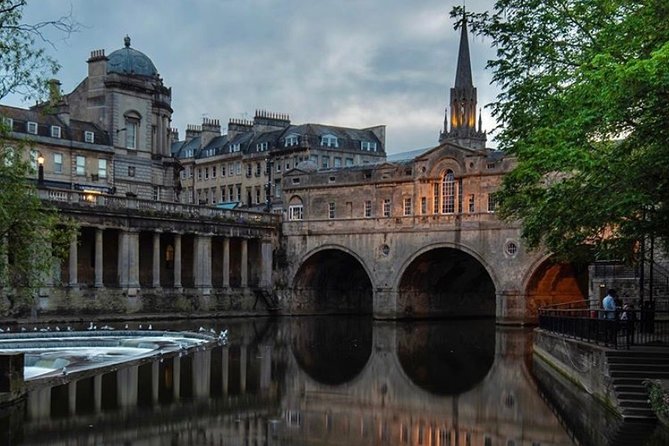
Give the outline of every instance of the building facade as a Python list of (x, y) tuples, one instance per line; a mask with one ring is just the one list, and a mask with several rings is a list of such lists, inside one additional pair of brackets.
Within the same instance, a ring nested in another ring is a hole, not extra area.
[(182, 202), (226, 206), (239, 206), (247, 208), (280, 210), (283, 197), (281, 183), (285, 174), (307, 160), (315, 168), (327, 169), (337, 167), (374, 164), (385, 160), (385, 126), (357, 129), (317, 124), (292, 125), (288, 115), (256, 110), (253, 120), (232, 119), (228, 122), (227, 133), (222, 135), (219, 120), (204, 118), (201, 125), (188, 125), (184, 141), (173, 142), (172, 152), (184, 168), (181, 173)]

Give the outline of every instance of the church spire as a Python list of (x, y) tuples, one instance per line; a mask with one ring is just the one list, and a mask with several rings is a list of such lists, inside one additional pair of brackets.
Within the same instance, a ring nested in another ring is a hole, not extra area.
[[(461, 24), (461, 31), (454, 87), (450, 89), (450, 116), (446, 112), (443, 132), (440, 133), (439, 142), (450, 141), (462, 146), (477, 149), (485, 148), (487, 136), (482, 130), (480, 115), (477, 130), (477, 91), (473, 84), (468, 39), (466, 13), (463, 8), (463, 16)], [(447, 128), (446, 122), (450, 122), (450, 129)]]

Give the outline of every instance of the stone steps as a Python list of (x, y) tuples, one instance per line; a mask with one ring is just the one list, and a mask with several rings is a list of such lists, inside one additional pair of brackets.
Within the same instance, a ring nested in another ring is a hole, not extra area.
[(648, 379), (669, 379), (669, 351), (624, 350), (608, 351), (606, 355), (609, 369), (620, 410), (625, 421), (631, 421), (641, 423), (656, 419), (655, 415), (649, 404), (647, 389), (643, 382)]

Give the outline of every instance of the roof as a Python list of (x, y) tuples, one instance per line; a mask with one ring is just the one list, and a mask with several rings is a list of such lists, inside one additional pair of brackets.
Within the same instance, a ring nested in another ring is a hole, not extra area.
[(150, 58), (143, 53), (130, 47), (130, 39), (127, 35), (124, 40), (125, 47), (113, 52), (108, 56), (107, 69), (107, 73), (116, 73), (124, 75), (131, 75), (149, 77), (158, 77), (158, 71)]
[(427, 147), (429, 148), (424, 148), (403, 152), (392, 154), (387, 156), (387, 162), (395, 162), (408, 161), (412, 160), (417, 157), (422, 155), (435, 147)]

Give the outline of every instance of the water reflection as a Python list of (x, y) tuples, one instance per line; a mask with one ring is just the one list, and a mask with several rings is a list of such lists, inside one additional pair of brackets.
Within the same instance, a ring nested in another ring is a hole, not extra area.
[[(273, 321), (266, 319), (207, 322), (230, 330), (230, 344), (132, 367), (30, 393), (25, 403), (0, 414), (0, 430), (4, 443), (34, 445), (50, 444), (187, 444), (264, 445), (337, 444), (341, 445), (404, 444), (439, 446), (454, 445), (572, 445), (570, 439), (537, 392), (524, 361), (527, 344), (526, 331), (496, 329), (489, 321), (471, 322), (373, 323), (366, 319), (329, 318), (304, 318)], [(207, 321), (189, 323), (195, 329)]]

